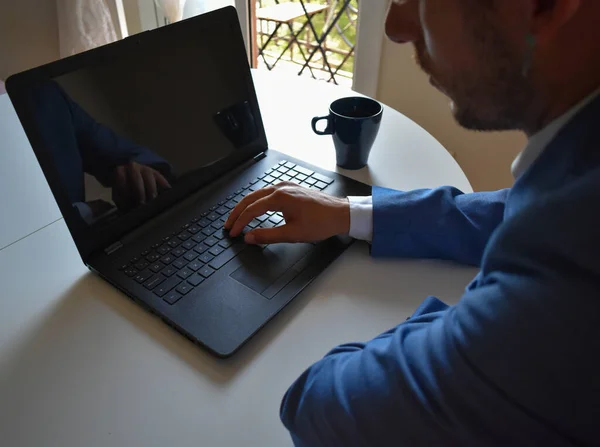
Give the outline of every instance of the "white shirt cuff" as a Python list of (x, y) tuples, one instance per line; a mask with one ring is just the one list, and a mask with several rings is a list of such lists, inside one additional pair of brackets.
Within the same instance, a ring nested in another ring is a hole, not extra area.
[(356, 239), (372, 242), (373, 232), (373, 207), (372, 196), (367, 197), (348, 197), (350, 208), (350, 227), (349, 236)]

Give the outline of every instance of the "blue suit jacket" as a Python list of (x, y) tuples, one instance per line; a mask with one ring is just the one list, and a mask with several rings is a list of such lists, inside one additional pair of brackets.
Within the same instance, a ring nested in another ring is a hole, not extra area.
[(340, 346), (307, 370), (292, 386), (282, 401), (281, 417), (297, 446), (550, 446), (600, 445), (600, 375), (597, 367), (600, 354), (600, 128), (600, 98), (591, 103), (565, 127), (535, 163), (518, 180), (511, 190), (488, 193), (463, 194), (452, 188), (406, 192), (375, 189), (373, 255), (442, 258), (481, 266), (480, 272), (457, 305), (448, 307), (435, 298), (428, 299), (412, 318), (369, 342)]
[(71, 99), (57, 83), (49, 81), (32, 88), (27, 94), (27, 98), (30, 117), (36, 124), (39, 138), (44, 150), (51, 155), (54, 165), (71, 203), (81, 202), (85, 201), (84, 181), (84, 172), (93, 175), (106, 187), (110, 188), (115, 167), (132, 161), (151, 166), (159, 171), (169, 179), (172, 177), (171, 167), (165, 160), (146, 148), (118, 135), (110, 129), (94, 120), (87, 112)]

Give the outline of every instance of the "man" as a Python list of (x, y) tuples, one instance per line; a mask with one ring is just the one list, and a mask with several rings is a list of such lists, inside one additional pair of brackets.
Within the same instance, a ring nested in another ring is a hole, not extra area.
[(600, 346), (600, 101), (600, 0), (400, 0), (391, 5), (385, 31), (394, 42), (414, 44), (418, 61), (436, 86), (451, 99), (453, 115), (466, 128), (484, 131), (518, 129), (529, 135), (529, 144), (513, 165), (516, 183), (510, 191), (464, 194), (450, 187), (402, 193), (374, 187), (372, 199), (341, 200), (286, 184), (255, 192), (240, 203), (226, 224), (236, 236), (249, 220), (268, 210), (283, 211), (287, 224), (281, 228), (254, 230), (245, 236), (249, 243), (311, 240), (345, 232), (372, 240), (372, 255), (446, 258), (482, 267), (457, 306), (449, 307), (430, 297), (410, 319), (370, 342), (340, 346), (310, 368), (292, 386), (282, 402), (281, 417), (297, 446), (548, 446), (600, 445), (600, 380), (596, 367)]

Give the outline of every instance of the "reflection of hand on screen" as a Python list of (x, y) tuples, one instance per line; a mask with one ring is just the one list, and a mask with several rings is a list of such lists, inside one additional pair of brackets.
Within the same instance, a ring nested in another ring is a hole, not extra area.
[(171, 188), (171, 186), (165, 177), (158, 171), (150, 167), (134, 162), (129, 163), (115, 167), (112, 195), (114, 202), (120, 210), (127, 210), (133, 208), (150, 201), (157, 197), (160, 192)]

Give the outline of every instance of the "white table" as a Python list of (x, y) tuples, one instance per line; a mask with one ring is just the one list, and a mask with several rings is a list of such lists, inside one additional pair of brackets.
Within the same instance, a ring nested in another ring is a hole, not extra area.
[[(352, 340), (366, 340), (404, 320), (428, 294), (436, 295), (455, 304), (475, 270), (441, 262), (421, 261), (376, 261), (369, 257), (366, 243), (356, 243), (231, 360), (218, 360), (184, 339), (84, 268), (62, 220), (51, 224), (56, 212), (50, 205), (37, 224), (45, 227), (0, 251), (0, 445), (10, 447), (108, 447), (283, 446), (292, 444), (278, 417), (280, 400), (287, 387), (309, 365), (335, 345)], [(281, 79), (273, 74), (256, 73), (256, 81), (271, 147), (325, 168), (335, 169), (331, 138), (312, 136), (308, 118), (327, 112), (327, 105), (334, 99), (351, 93), (343, 89), (300, 79)], [(470, 185), (452, 158), (430, 135), (402, 115), (386, 107), (383, 125), (368, 169), (352, 173), (352, 177), (396, 188), (412, 188), (451, 184), (470, 191)], [(41, 186), (40, 174), (29, 159), (30, 181), (37, 185), (37, 196), (24, 195), (16, 211), (47, 201), (48, 193)], [(15, 144), (22, 148), (26, 146), (14, 121)], [(12, 214), (11, 228), (17, 228), (26, 214)], [(2, 199), (1, 207), (14, 206), (14, 200)]]

